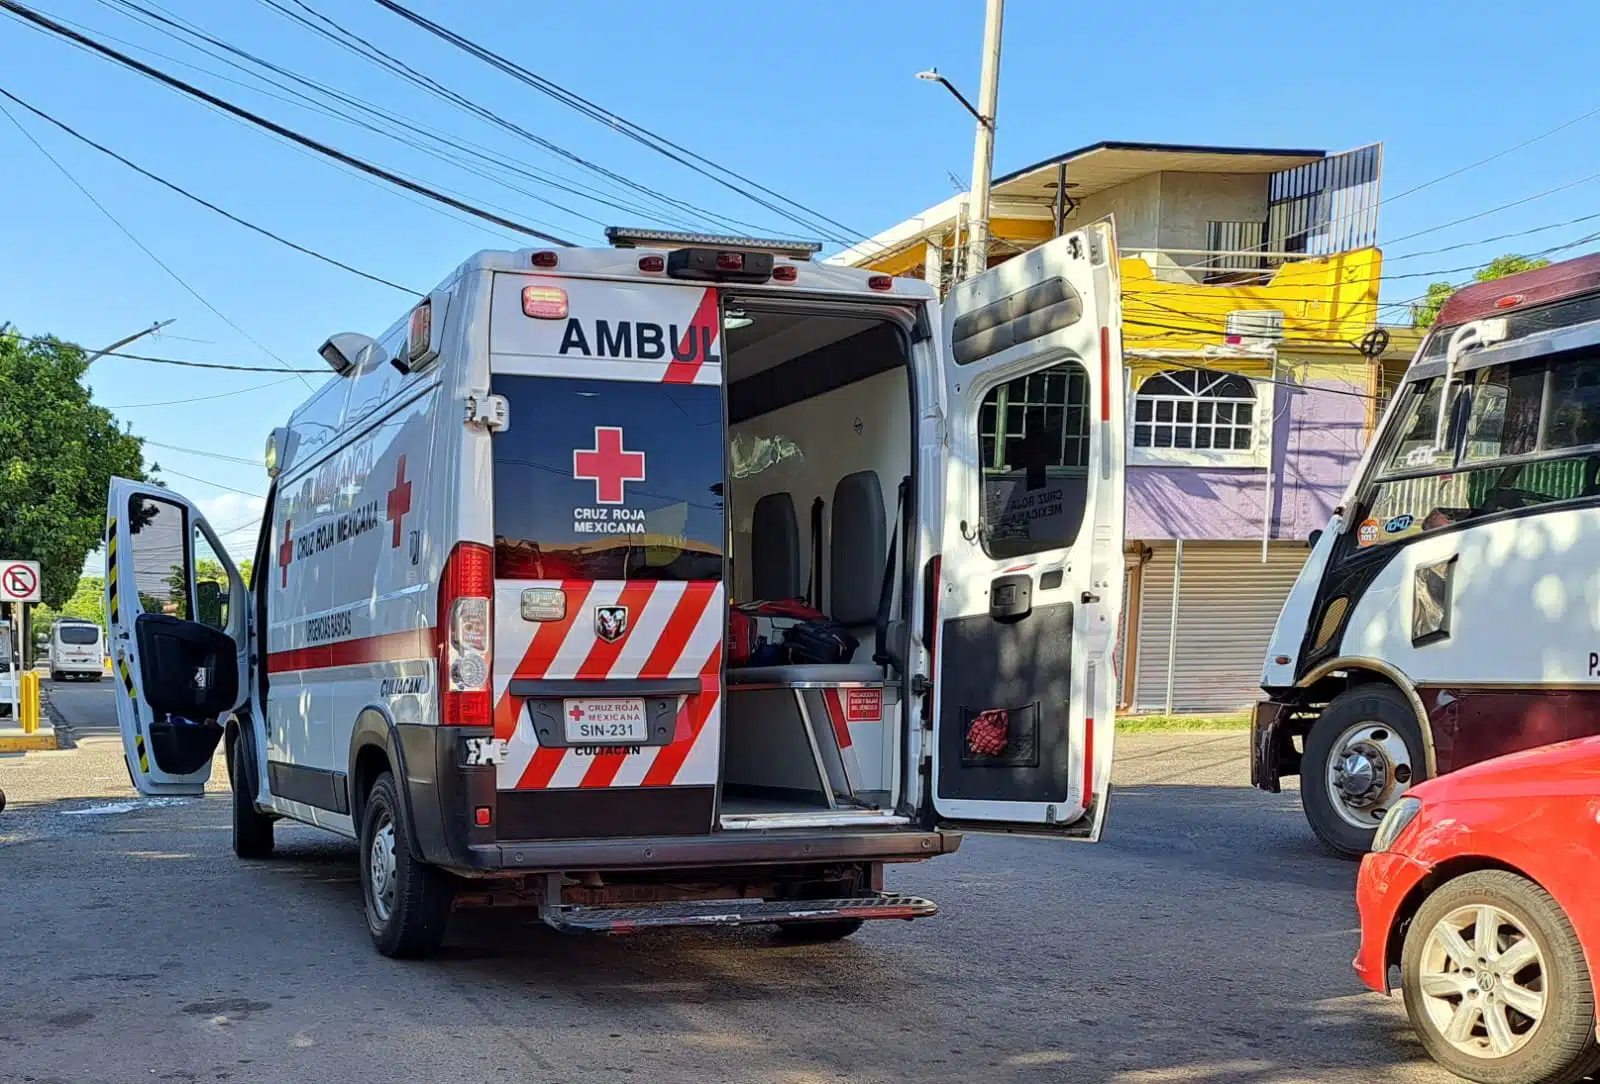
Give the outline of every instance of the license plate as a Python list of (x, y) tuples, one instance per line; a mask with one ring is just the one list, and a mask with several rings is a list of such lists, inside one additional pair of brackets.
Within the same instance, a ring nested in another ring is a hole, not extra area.
[(616, 698), (564, 700), (565, 738), (569, 744), (633, 744), (645, 742), (650, 737), (644, 699)]

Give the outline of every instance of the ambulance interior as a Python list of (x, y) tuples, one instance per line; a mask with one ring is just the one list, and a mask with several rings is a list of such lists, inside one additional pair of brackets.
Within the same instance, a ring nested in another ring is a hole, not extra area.
[[(731, 604), (805, 600), (860, 642), (847, 662), (774, 664), (770, 648), (745, 665), (731, 660), (727, 670), (722, 826), (727, 829), (859, 820), (896, 821), (902, 757), (900, 668), (882, 660), (878, 639), (886, 574), (892, 579), (885, 645), (889, 653), (904, 656), (905, 529), (895, 524), (917, 521), (898, 501), (902, 481), (911, 474), (915, 447), (907, 338), (901, 326), (862, 314), (823, 315), (771, 309), (729, 298), (725, 303), (725, 372), (730, 444), (726, 509), (731, 537), (728, 583)], [(756, 624), (774, 646), (782, 638), (780, 621)], [(899, 551), (890, 571), (890, 547)]]

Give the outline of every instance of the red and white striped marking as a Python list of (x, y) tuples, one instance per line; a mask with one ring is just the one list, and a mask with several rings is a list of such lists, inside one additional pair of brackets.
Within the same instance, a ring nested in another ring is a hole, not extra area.
[[(721, 651), (725, 625), (722, 584), (709, 582), (499, 580), (496, 584), (495, 736), (508, 742), (505, 761), (497, 767), (499, 789), (562, 789), (617, 786), (712, 785), (717, 780), (721, 733)], [(682, 699), (675, 735), (670, 745), (594, 755), (573, 749), (540, 747), (521, 699), (508, 692), (512, 679), (635, 679), (700, 677), (703, 691)], [(567, 617), (561, 622), (531, 622), (520, 619), (521, 591), (533, 587), (560, 588), (567, 594)], [(630, 624), (623, 638), (608, 644), (596, 634), (594, 613), (597, 606), (627, 606)]]

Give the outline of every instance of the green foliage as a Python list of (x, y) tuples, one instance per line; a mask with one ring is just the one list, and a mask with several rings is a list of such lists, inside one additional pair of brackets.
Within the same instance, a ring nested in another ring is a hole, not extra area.
[(85, 371), (85, 355), (78, 346), (53, 340), (28, 341), (13, 333), (0, 333), (0, 556), (42, 562), (44, 603), (59, 608), (75, 595), (86, 555), (99, 544), (103, 533), (109, 477), (145, 478), (140, 439), (119, 429), (110, 411), (91, 403), (89, 390), (81, 381)]
[(68, 600), (58, 608), (41, 605), (34, 610), (33, 627), (36, 636), (41, 638), (47, 637), (56, 620), (61, 617), (73, 617), (94, 621), (105, 628), (104, 595), (104, 579), (99, 576), (85, 576), (79, 579), (75, 590)]
[[(1550, 260), (1542, 258), (1533, 258), (1515, 254), (1507, 254), (1498, 257), (1474, 273), (1474, 280), (1479, 283), (1487, 282), (1520, 272), (1549, 266)], [(1425, 301), (1415, 309), (1414, 326), (1420, 328), (1432, 327), (1442, 306), (1459, 288), (1448, 282), (1434, 282), (1428, 287)]]

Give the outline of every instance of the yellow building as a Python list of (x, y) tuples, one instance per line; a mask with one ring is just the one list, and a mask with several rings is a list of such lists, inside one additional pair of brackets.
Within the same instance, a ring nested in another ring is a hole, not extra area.
[[(1308, 534), (1326, 522), (1362, 452), (1386, 389), (1404, 367), (1402, 338), (1378, 326), (1382, 258), (1375, 244), (1381, 163), (1379, 144), (1331, 156), (1321, 151), (1104, 142), (1072, 151), (995, 179), (992, 186), (990, 266), (1090, 221), (1114, 216), (1121, 255), (1123, 335), (1127, 380), (1128, 590), (1122, 643), (1123, 706), (1134, 711), (1217, 712), (1236, 710), (1256, 697), (1263, 653), (1278, 611), (1304, 559)], [(942, 290), (961, 273), (968, 226), (965, 194), (950, 198), (830, 258), (830, 262), (925, 278)]]

